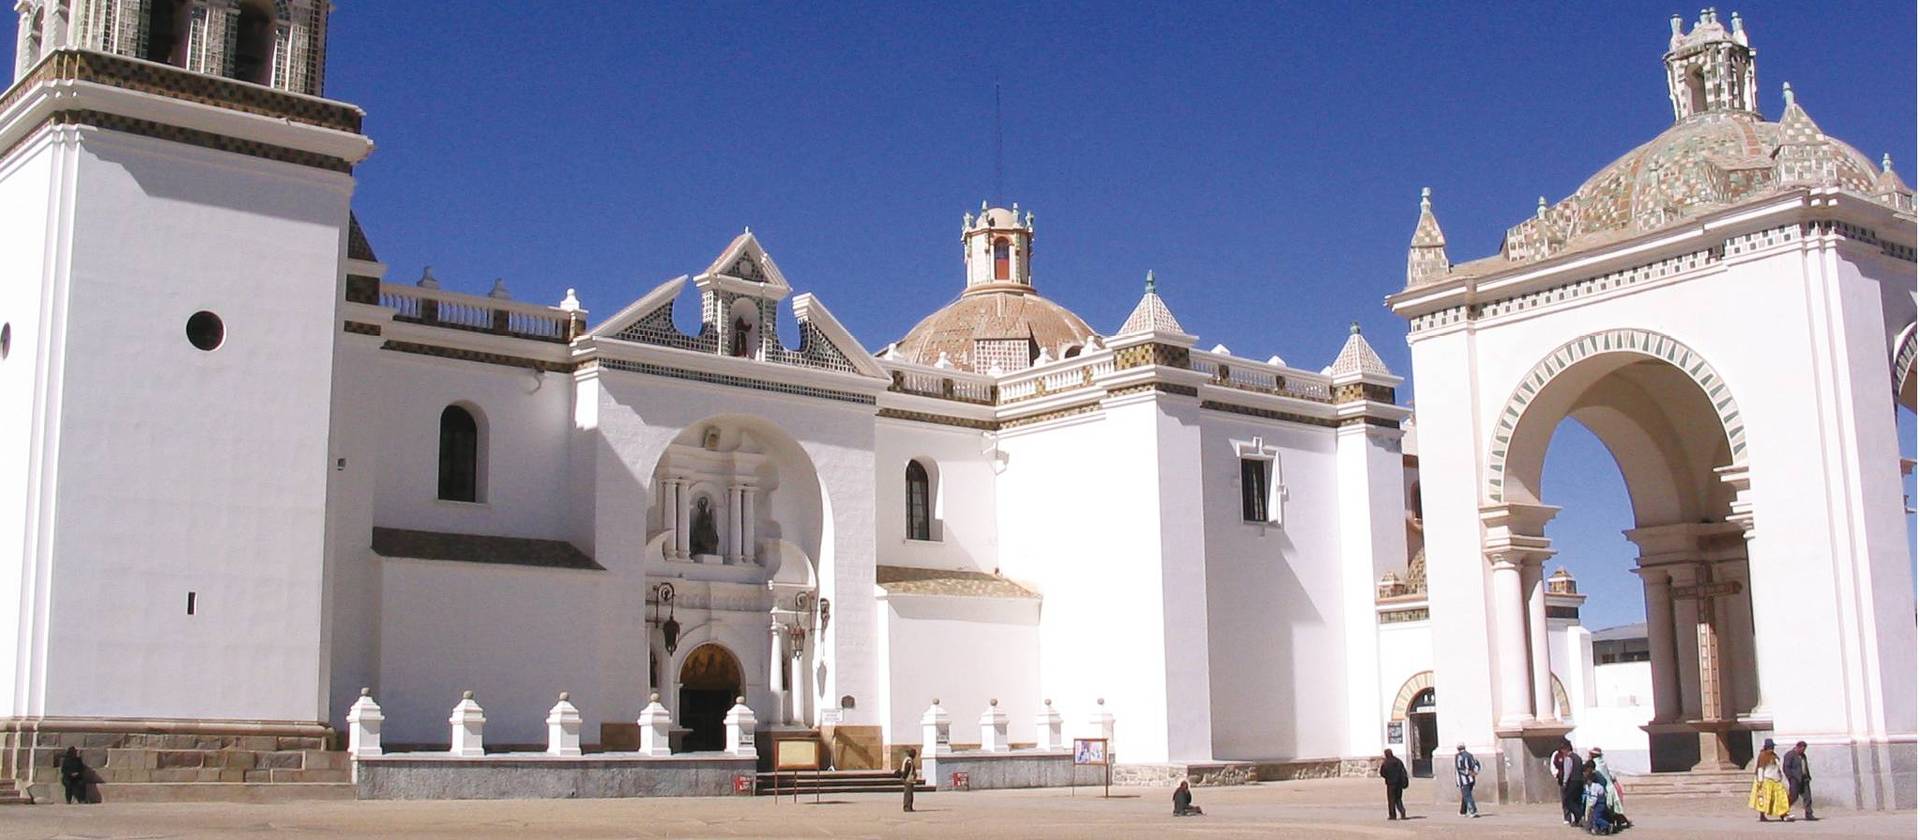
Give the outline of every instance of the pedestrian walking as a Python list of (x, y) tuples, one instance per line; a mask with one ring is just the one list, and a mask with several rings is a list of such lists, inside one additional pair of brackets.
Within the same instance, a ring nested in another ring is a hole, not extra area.
[(1403, 762), (1395, 756), (1391, 749), (1386, 749), (1379, 774), (1385, 783), (1388, 806), (1388, 820), (1407, 819), (1403, 798), (1404, 790), (1410, 785), (1409, 774)]
[(1468, 751), (1465, 743), (1458, 743), (1455, 761), (1456, 778), (1460, 793), (1460, 815), (1475, 818), (1479, 816), (1473, 792), (1481, 766), (1477, 759)]
[(1790, 821), (1788, 796), (1784, 774), (1773, 739), (1765, 739), (1762, 750), (1755, 758), (1755, 776), (1749, 799), (1749, 806), (1758, 812), (1760, 821), (1767, 821), (1769, 817)]
[(1789, 789), (1789, 809), (1795, 802), (1802, 806), (1804, 819), (1810, 821), (1818, 820), (1813, 811), (1813, 800), (1811, 792), (1811, 774), (1810, 763), (1806, 755), (1807, 743), (1799, 740), (1793, 748), (1782, 759), (1782, 771)]
[(1571, 826), (1580, 824), (1583, 814), (1582, 804), (1585, 786), (1583, 763), (1569, 741), (1562, 739), (1550, 760), (1550, 767), (1560, 788), (1563, 811), (1563, 822)]
[(67, 804), (87, 804), (86, 779), (88, 768), (74, 746), (68, 746), (59, 761), (59, 771)]
[(1178, 785), (1173, 795), (1173, 816), (1184, 816), (1203, 815), (1203, 811), (1192, 802), (1193, 798), (1188, 781), (1183, 779)]
[(916, 758), (916, 751), (912, 748), (908, 748), (901, 764), (900, 773), (903, 783), (903, 812), (914, 812), (914, 799), (915, 789), (918, 782), (917, 775), (918, 768)]

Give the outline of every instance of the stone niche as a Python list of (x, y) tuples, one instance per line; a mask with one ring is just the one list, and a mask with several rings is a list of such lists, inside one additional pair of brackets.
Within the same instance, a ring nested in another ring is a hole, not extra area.
[(663, 558), (672, 563), (762, 566), (766, 560), (760, 543), (768, 534), (768, 495), (777, 487), (778, 477), (772, 460), (748, 431), (715, 424), (697, 429), (668, 446), (654, 475), (655, 502), (649, 537), (660, 541)]

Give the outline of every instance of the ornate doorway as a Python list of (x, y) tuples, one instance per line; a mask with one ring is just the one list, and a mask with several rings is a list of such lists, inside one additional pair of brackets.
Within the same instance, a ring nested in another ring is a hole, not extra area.
[(1434, 689), (1428, 687), (1415, 696), (1410, 706), (1408, 716), (1407, 750), (1410, 761), (1412, 775), (1419, 777), (1431, 777), (1433, 773), (1433, 757), (1439, 740)]
[(682, 664), (679, 682), (679, 724), (689, 730), (684, 739), (684, 750), (691, 752), (720, 750), (725, 747), (724, 717), (742, 691), (742, 669), (738, 660), (731, 652), (717, 644), (707, 643), (690, 652)]

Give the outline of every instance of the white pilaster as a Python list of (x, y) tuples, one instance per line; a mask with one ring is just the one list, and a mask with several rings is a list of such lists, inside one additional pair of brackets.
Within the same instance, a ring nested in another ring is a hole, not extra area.
[(1499, 720), (1502, 727), (1519, 727), (1531, 717), (1530, 701), (1527, 674), (1529, 656), (1525, 622), (1523, 589), (1519, 565), (1507, 555), (1495, 555), (1492, 559), (1492, 595), (1497, 624), (1496, 649), (1499, 657), (1498, 676), (1500, 705)]
[(734, 706), (729, 710), (724, 719), (727, 740), (724, 750), (728, 754), (740, 757), (758, 757), (754, 739), (756, 720), (753, 712), (744, 702), (745, 697), (737, 697)]
[(1557, 716), (1552, 697), (1543, 557), (1528, 557), (1523, 561), (1522, 584), (1526, 597), (1529, 654), (1533, 712), (1536, 720), (1551, 721)]
[(350, 709), (346, 717), (349, 729), (348, 754), (354, 758), (382, 755), (381, 731), (384, 714), (372, 697), (369, 688), (363, 688), (359, 697)]
[(1063, 739), (1063, 718), (1054, 707), (1051, 699), (1045, 699), (1043, 703), (1043, 709), (1035, 718), (1036, 733), (1036, 746), (1038, 750), (1048, 751), (1064, 749), (1067, 745)]
[(454, 708), (449, 719), (451, 735), (450, 754), (464, 757), (476, 757), (484, 755), (483, 742), (483, 728), (485, 721), (483, 710), (475, 701), (473, 691), (464, 691), (462, 699)]
[(1669, 577), (1664, 569), (1643, 567), (1637, 570), (1642, 579), (1646, 606), (1654, 702), (1654, 723), (1677, 722), (1681, 716), (1680, 686), (1675, 651), (1675, 629)]
[(672, 723), (670, 713), (659, 701), (660, 697), (659, 693), (652, 693), (648, 705), (643, 709), (637, 721), (640, 731), (640, 754), (652, 756), (666, 756), (671, 754), (669, 735)]
[(988, 708), (979, 719), (981, 742), (981, 750), (988, 752), (1005, 752), (1009, 750), (1008, 727), (1008, 716), (1000, 709), (997, 698), (991, 700)]
[(951, 754), (950, 732), (951, 718), (948, 712), (940, 705), (939, 698), (935, 698), (923, 714), (921, 722), (922, 732), (922, 756), (929, 760), (938, 755)]

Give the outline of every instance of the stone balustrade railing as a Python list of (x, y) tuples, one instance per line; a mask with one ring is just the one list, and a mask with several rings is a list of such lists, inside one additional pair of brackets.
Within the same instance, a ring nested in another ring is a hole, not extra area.
[(381, 283), (372, 289), (370, 283), (349, 283), (348, 301), (374, 304), (393, 310), (397, 321), (559, 343), (567, 343), (585, 332), (585, 311), (539, 305), (490, 296), (467, 294), (429, 287)]
[(1329, 377), (1276, 365), (1237, 358), (1208, 351), (1195, 350), (1191, 353), (1190, 362), (1192, 369), (1209, 375), (1216, 384), (1241, 390), (1285, 396), (1320, 402), (1330, 402), (1332, 398), (1331, 382)]

